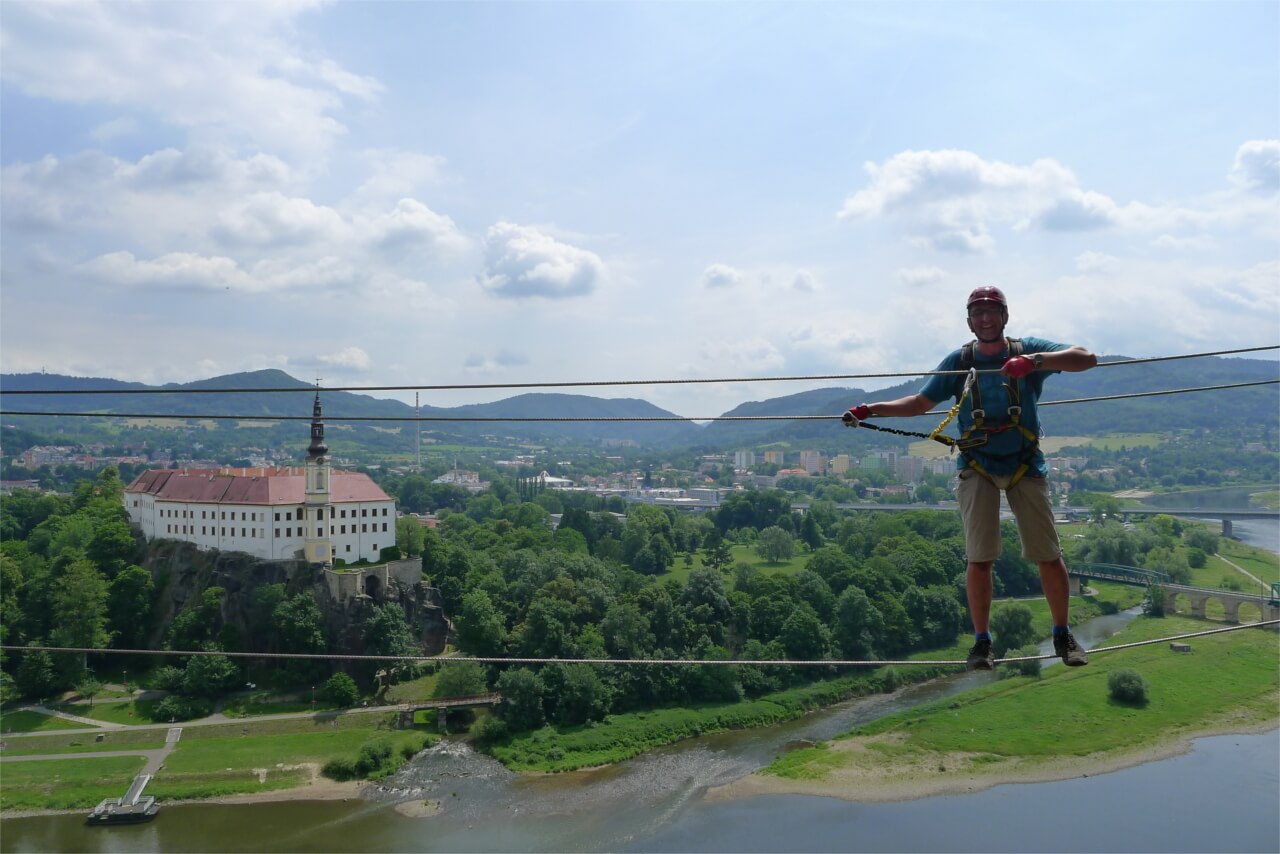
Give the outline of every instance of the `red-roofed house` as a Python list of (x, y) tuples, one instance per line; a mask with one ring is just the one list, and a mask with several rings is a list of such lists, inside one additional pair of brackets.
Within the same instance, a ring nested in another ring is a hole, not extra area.
[(310, 452), (305, 467), (269, 467), (246, 469), (171, 469), (143, 471), (125, 490), (124, 502), (131, 521), (149, 539), (175, 539), (194, 543), (201, 549), (245, 552), (265, 559), (290, 559), (301, 556), (313, 563), (330, 564), (337, 558), (349, 563), (361, 560), (378, 561), (381, 549), (395, 546), (395, 502), (365, 474), (331, 470), (324, 441), (317, 394)]

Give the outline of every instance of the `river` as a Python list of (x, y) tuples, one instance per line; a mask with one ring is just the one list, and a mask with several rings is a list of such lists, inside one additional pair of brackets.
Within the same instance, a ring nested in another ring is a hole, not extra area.
[[(5, 820), (0, 851), (178, 852), (183, 851), (793, 851), (817, 850), (1280, 851), (1280, 734), (1202, 738), (1189, 755), (1082, 780), (1004, 786), (971, 795), (934, 797), (905, 803), (860, 804), (820, 797), (772, 796), (709, 804), (701, 799), (709, 787), (729, 782), (764, 766), (795, 743), (831, 737), (884, 714), (963, 691), (994, 677), (986, 673), (966, 673), (885, 695), (852, 701), (780, 726), (697, 738), (602, 770), (520, 778), (460, 744), (441, 744), (423, 753), (385, 785), (347, 802), (292, 802), (249, 805), (168, 805), (153, 823), (134, 827), (87, 828), (78, 814)], [(1079, 626), (1077, 633), (1086, 645), (1097, 645), (1133, 617), (1118, 613)], [(440, 814), (427, 818), (408, 818), (395, 810), (395, 804), (441, 801)]]

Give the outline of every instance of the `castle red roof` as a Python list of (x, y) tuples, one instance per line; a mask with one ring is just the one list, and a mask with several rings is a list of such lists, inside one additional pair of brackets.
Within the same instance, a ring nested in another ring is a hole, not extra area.
[[(266, 468), (242, 469), (173, 469), (149, 470), (139, 474), (126, 489), (127, 494), (148, 494), (159, 500), (188, 503), (284, 505), (302, 504), (305, 499), (305, 476), (303, 468)], [(387, 501), (391, 498), (364, 473), (336, 471), (331, 472), (330, 489), (330, 503)]]

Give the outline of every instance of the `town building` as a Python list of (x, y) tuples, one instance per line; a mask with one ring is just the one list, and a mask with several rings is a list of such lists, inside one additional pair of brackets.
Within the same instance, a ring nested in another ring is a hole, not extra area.
[(800, 453), (800, 468), (804, 469), (808, 474), (821, 476), (826, 472), (826, 457), (822, 452), (811, 450), (802, 450)]
[(169, 539), (194, 543), (199, 549), (244, 552), (263, 559), (304, 559), (313, 564), (331, 566), (336, 562), (379, 561), (381, 550), (395, 545), (396, 503), (364, 473), (333, 471), (325, 442), (320, 398), (317, 392), (311, 426), (311, 442), (304, 466), (236, 469), (155, 469), (142, 472), (124, 491), (124, 505), (131, 521), (148, 540)]
[(768, 450), (764, 452), (764, 460), (766, 463), (780, 466), (784, 465), (785, 456), (785, 452), (781, 450)]
[(734, 452), (734, 467), (736, 471), (747, 471), (753, 468), (756, 462), (756, 456), (753, 450), (740, 449)]

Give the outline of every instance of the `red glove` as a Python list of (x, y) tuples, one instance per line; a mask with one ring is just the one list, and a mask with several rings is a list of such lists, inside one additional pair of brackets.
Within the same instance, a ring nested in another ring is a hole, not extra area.
[(842, 417), (843, 423), (847, 426), (854, 426), (870, 417), (871, 412), (869, 406), (862, 404), (849, 409)]
[(1029, 375), (1035, 371), (1036, 367), (1035, 363), (1031, 357), (1025, 355), (1021, 355), (1009, 359), (1002, 367), (1001, 372), (1008, 377), (1015, 379), (1022, 378)]

